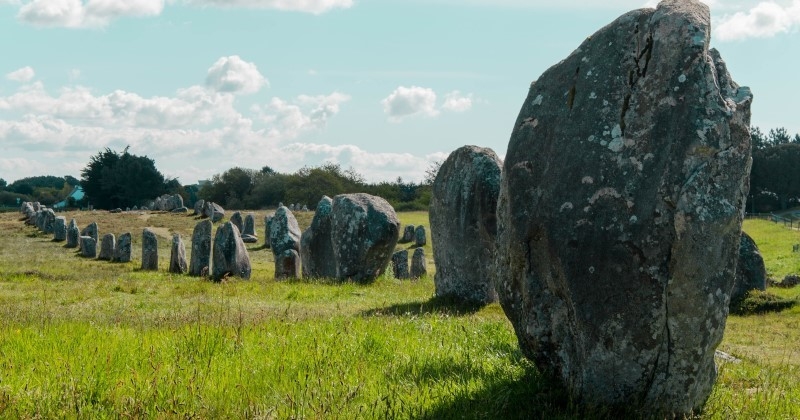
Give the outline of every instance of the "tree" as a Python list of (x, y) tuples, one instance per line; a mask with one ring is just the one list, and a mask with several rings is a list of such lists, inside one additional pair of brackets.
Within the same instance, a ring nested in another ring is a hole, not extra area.
[(759, 212), (773, 210), (776, 206), (785, 209), (791, 204), (800, 200), (800, 144), (790, 143), (784, 143), (778, 145), (754, 151), (753, 156), (753, 164), (751, 174), (751, 185), (749, 209)]
[(767, 139), (758, 126), (753, 126), (750, 131), (751, 139), (751, 143), (754, 150), (759, 150), (764, 148), (768, 146)]
[(89, 201), (97, 208), (108, 209), (128, 207), (141, 204), (148, 199), (152, 199), (166, 192), (165, 177), (156, 169), (154, 160), (143, 156), (137, 156), (129, 153), (127, 146), (121, 154), (108, 148), (91, 157), (90, 161), (82, 171), (81, 185)]
[(784, 144), (790, 143), (791, 138), (786, 128), (782, 127), (770, 130), (768, 136), (768, 141), (771, 145), (776, 146)]
[[(439, 160), (431, 163), (425, 172), (425, 177), (422, 183), (427, 186), (432, 186), (444, 161), (445, 160)], [(758, 130), (757, 126), (755, 130)]]
[(7, 183), (4, 179), (0, 178), (0, 190), (4, 190), (6, 188), (8, 184)]

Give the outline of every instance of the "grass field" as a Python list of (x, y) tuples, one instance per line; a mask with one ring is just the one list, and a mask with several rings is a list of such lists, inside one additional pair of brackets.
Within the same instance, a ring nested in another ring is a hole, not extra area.
[[(586, 418), (612, 415), (577, 407), (547, 383), (519, 352), (513, 330), (497, 304), (479, 308), (453, 305), (433, 297), (431, 242), (426, 247), (430, 276), (414, 282), (383, 278), (371, 285), (341, 284), (322, 281), (274, 282), (272, 253), (256, 243), (249, 248), (254, 274), (250, 281), (231, 280), (220, 284), (167, 273), (169, 236), (180, 232), (188, 243), (195, 218), (168, 214), (110, 214), (98, 212), (65, 214), (83, 226), (97, 220), (101, 234), (133, 232), (134, 263), (118, 264), (84, 259), (19, 221), (17, 214), (0, 214), (0, 418), (431, 418)], [(800, 418), (799, 310), (795, 309), (778, 314), (730, 318), (721, 349), (743, 360), (721, 365), (719, 381), (701, 418)], [(794, 270), (798, 256), (791, 253), (791, 244), (800, 242), (799, 233), (765, 222), (749, 220), (745, 226), (761, 247), (773, 275)], [(160, 236), (160, 272), (138, 271), (142, 228), (153, 227)], [(427, 225), (427, 213), (400, 213), (403, 223)], [(263, 212), (256, 212), (257, 232), (263, 241)], [(311, 214), (298, 215), (302, 229), (310, 223)], [(785, 297), (798, 297), (796, 290), (775, 291)]]

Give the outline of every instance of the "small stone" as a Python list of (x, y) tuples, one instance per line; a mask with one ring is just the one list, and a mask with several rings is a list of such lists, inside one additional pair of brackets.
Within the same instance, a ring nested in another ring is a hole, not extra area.
[(201, 276), (204, 272), (209, 273), (211, 260), (212, 244), (212, 233), (213, 225), (211, 221), (207, 219), (197, 223), (193, 231), (191, 256), (189, 271), (190, 276)]
[(415, 240), (415, 231), (416, 227), (413, 225), (407, 225), (405, 228), (402, 236), (398, 243), (409, 243)]
[(392, 264), (393, 274), (396, 279), (408, 279), (410, 276), (409, 270), (408, 255), (408, 250), (404, 250), (396, 251), (392, 256), (391, 262)]
[(67, 248), (77, 248), (79, 245), (80, 231), (74, 218), (70, 222), (70, 223), (67, 229)]
[(62, 216), (59, 216), (55, 218), (53, 233), (54, 235), (54, 241), (61, 242), (66, 240), (67, 232), (66, 218)]
[(141, 270), (158, 270), (158, 240), (156, 234), (148, 228), (144, 228), (142, 236), (142, 261)]
[(168, 271), (171, 273), (180, 274), (185, 274), (187, 271), (187, 264), (185, 246), (181, 238), (180, 234), (175, 233), (173, 236), (172, 241), (170, 263)]
[(104, 235), (101, 241), (100, 251), (98, 256), (98, 260), (103, 260), (110, 261), (113, 259), (114, 255), (116, 239), (114, 234), (109, 233)]
[(235, 211), (231, 216), (230, 218), (230, 222), (234, 224), (241, 233), (243, 230), (243, 219), (241, 214), (239, 211)]
[(254, 237), (256, 236), (255, 231), (255, 217), (252, 213), (248, 213), (245, 217), (244, 221), (244, 225), (242, 231), (242, 235), (250, 235)]
[(425, 251), (423, 248), (416, 248), (413, 253), (411, 267), (411, 272), (410, 274), (412, 279), (418, 279), (427, 276), (427, 265)]
[(229, 221), (218, 227), (214, 238), (213, 251), (212, 277), (214, 281), (220, 281), (229, 276), (233, 276), (245, 279), (249, 279), (251, 275), (251, 266), (250, 259), (239, 232), (235, 225)]
[(418, 247), (426, 246), (427, 240), (426, 230), (424, 226), (421, 225), (416, 227), (415, 232), (415, 246)]
[(132, 236), (130, 232), (126, 232), (121, 235), (116, 242), (114, 252), (114, 256), (112, 261), (122, 263), (129, 263), (132, 259)]
[(286, 249), (285, 251), (276, 257), (275, 268), (275, 279), (295, 279), (300, 278), (301, 272), (301, 258), (295, 249)]
[(89, 236), (80, 236), (80, 244), (81, 256), (88, 258), (95, 258), (97, 254), (96, 243), (95, 239)]

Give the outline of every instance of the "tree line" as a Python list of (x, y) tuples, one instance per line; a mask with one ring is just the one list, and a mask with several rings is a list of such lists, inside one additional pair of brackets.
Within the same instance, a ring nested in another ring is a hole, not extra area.
[(763, 213), (786, 209), (800, 204), (800, 134), (795, 134), (791, 136), (785, 128), (771, 129), (766, 135), (757, 127), (751, 127), (751, 136), (753, 148), (753, 163), (750, 181), (750, 192), (748, 198), (747, 211), (753, 213)]

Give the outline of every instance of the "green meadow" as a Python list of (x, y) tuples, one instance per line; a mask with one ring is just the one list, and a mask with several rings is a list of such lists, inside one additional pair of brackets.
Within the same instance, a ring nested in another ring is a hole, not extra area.
[[(133, 232), (134, 262), (125, 265), (85, 259), (21, 222), (17, 213), (0, 213), (0, 418), (242, 418), (265, 419), (306, 418), (476, 418), (611, 418), (622, 414), (578, 406), (546, 381), (519, 352), (514, 333), (499, 304), (473, 308), (434, 298), (432, 244), (425, 245), (429, 277), (413, 281), (382, 278), (369, 286), (314, 279), (275, 282), (272, 253), (263, 247), (263, 212), (255, 212), (260, 243), (248, 246), (254, 274), (250, 281), (231, 279), (222, 283), (167, 273), (171, 233), (180, 233), (188, 245), (196, 220), (191, 216), (166, 214), (85, 212), (65, 213), (82, 227), (97, 220), (101, 234)], [(720, 361), (720, 378), (701, 418), (800, 418), (800, 327), (799, 308), (782, 312), (749, 316), (730, 316), (721, 349), (739, 359), (738, 363)], [(800, 243), (800, 233), (763, 221), (746, 221), (745, 228), (761, 247), (769, 271), (776, 278), (799, 270), (800, 255), (791, 253), (793, 243)], [(141, 229), (151, 227), (159, 234), (160, 272), (139, 271)], [(426, 212), (399, 213), (402, 223), (428, 226)], [(769, 289), (784, 298), (798, 299), (795, 289)], [(310, 224), (311, 212), (297, 215), (302, 229)]]

